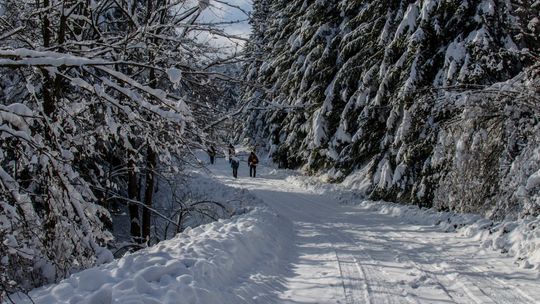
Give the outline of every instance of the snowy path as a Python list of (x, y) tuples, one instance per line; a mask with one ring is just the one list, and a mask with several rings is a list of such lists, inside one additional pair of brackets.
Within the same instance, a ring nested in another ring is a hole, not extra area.
[[(288, 178), (288, 171), (271, 171), (263, 167), (258, 178), (249, 178), (245, 163), (240, 167), (238, 179), (233, 179), (227, 162), (221, 159), (212, 167), (210, 176), (202, 172), (196, 174), (191, 189), (200, 188), (211, 199), (236, 204), (237, 216), (187, 230), (173, 238), (100, 266), (76, 273), (61, 282), (36, 289), (28, 293), (32, 300), (23, 294), (16, 294), (11, 297), (16, 303), (68, 304), (127, 304), (275, 304), (438, 303), (540, 303), (540, 283), (539, 270), (518, 269), (511, 258), (479, 246), (480, 242), (456, 233), (446, 233), (438, 226), (413, 224), (420, 218), (409, 215), (397, 217), (374, 211), (373, 204), (353, 206), (338, 204), (339, 189), (333, 192), (311, 184), (305, 186), (303, 177)], [(399, 211), (407, 208), (393, 206)]]
[(361, 303), (540, 303), (540, 282), (537, 271), (520, 269), (508, 258), (498, 253), (480, 248), (478, 242), (455, 233), (443, 233), (436, 227), (410, 224), (403, 220), (355, 206), (338, 205), (334, 197), (312, 193), (283, 179), (263, 171), (255, 180), (247, 177), (246, 166), (241, 167), (238, 180), (231, 178), (227, 166), (217, 166), (213, 168), (214, 175), (225, 184), (249, 190), (281, 215), (294, 223), (294, 247), (289, 258), (290, 271), (283, 274), (285, 282), (283, 290), (278, 290), (273, 297), (279, 303), (342, 303), (346, 304)]

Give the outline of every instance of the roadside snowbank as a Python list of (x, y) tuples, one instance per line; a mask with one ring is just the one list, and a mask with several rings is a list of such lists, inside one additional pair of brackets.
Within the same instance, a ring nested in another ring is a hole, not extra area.
[(500, 251), (514, 257), (517, 264), (524, 268), (532, 268), (540, 270), (540, 217), (523, 219), (515, 221), (504, 221), (499, 223), (495, 223), (487, 220), (480, 220), (460, 230), (466, 236), (473, 237), (481, 241), (483, 247)]
[[(274, 283), (275, 279), (269, 275), (283, 266), (278, 264), (287, 252), (291, 242), (287, 238), (291, 234), (291, 223), (278, 216), (245, 190), (229, 188), (215, 183), (216, 194), (234, 196), (242, 195), (244, 201), (249, 201), (251, 206), (236, 211), (242, 214), (185, 231), (171, 239), (104, 265), (77, 273), (57, 284), (43, 287), (30, 292), (30, 296), (35, 303), (230, 303), (252, 303), (261, 291)], [(13, 299), (17, 303), (31, 303), (30, 299), (22, 295), (14, 295)], [(255, 275), (257, 279), (251, 279)]]

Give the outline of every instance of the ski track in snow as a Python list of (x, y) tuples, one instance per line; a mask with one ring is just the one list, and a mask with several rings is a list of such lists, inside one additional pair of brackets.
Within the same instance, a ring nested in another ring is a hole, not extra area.
[(478, 242), (455, 233), (447, 233), (436, 227), (411, 224), (405, 220), (355, 206), (339, 205), (333, 197), (326, 194), (317, 194), (285, 180), (279, 171), (268, 174), (270, 170), (260, 170), (262, 174), (256, 178), (247, 177), (246, 168), (240, 167), (239, 180), (232, 179), (227, 168), (213, 168), (216, 178), (229, 185), (246, 189), (261, 199), (279, 214), (293, 222), (295, 229), (295, 250), (291, 254), (290, 267), (293, 273), (287, 275), (284, 290), (275, 291), (277, 295), (276, 303), (296, 304), (301, 303), (341, 303), (345, 304), (368, 303), (540, 303), (540, 291), (537, 270), (519, 269), (512, 259), (499, 253), (481, 248)]

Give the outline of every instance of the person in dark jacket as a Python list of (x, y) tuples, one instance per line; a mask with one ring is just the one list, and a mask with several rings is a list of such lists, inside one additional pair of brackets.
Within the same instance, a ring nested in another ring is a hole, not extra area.
[(234, 157), (236, 155), (234, 146), (231, 144), (233, 143), (229, 144), (228, 151), (229, 163), (232, 163), (232, 157)]
[(248, 162), (250, 170), (250, 177), (256, 177), (256, 168), (259, 161), (258, 158), (254, 152), (253, 150), (248, 157)]
[(210, 163), (213, 164), (214, 164), (215, 161), (216, 151), (215, 147), (212, 145), (210, 145), (207, 150), (207, 152), (210, 158)]
[(238, 168), (240, 163), (239, 159), (235, 156), (232, 156), (230, 159), (231, 165), (233, 172), (233, 176), (234, 178), (238, 178)]

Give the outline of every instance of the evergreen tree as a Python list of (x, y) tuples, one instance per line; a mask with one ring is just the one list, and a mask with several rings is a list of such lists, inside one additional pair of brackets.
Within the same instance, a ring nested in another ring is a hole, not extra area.
[[(530, 108), (523, 104), (526, 95), (534, 95), (535, 71), (534, 59), (538, 52), (536, 6), (522, 1), (442, 1), (434, 0), (412, 1), (361, 1), (335, 0), (322, 3), (318, 1), (273, 1), (269, 10), (254, 14), (254, 24), (264, 23), (264, 31), (254, 30), (252, 44), (264, 43), (269, 46), (258, 58), (262, 58), (261, 64), (254, 61), (245, 68), (246, 79), (258, 85), (244, 91), (244, 99), (257, 105), (256, 110), (247, 112), (245, 137), (264, 139), (275, 161), (285, 167), (300, 168), (312, 173), (325, 173), (331, 181), (340, 181), (354, 172), (358, 179), (370, 181), (365, 194), (375, 199), (384, 199), (440, 208), (482, 212), (494, 217), (503, 215), (508, 208), (500, 208), (509, 193), (501, 190), (501, 181), (508, 177), (505, 168), (523, 151), (514, 151), (511, 158), (507, 152), (514, 144), (506, 138), (515, 131), (516, 115), (526, 120), (530, 130), (536, 125), (536, 120), (522, 114)], [(514, 215), (530, 213), (531, 205), (522, 200), (512, 207)], [(470, 149), (462, 153), (458, 148), (464, 141)], [(524, 142), (532, 144), (534, 138), (523, 134)], [(472, 130), (459, 129), (467, 124)], [(524, 9), (526, 5), (534, 6), (531, 10)], [(487, 134), (481, 141), (478, 134)], [(508, 112), (500, 113), (505, 106)]]

